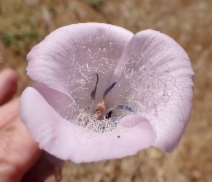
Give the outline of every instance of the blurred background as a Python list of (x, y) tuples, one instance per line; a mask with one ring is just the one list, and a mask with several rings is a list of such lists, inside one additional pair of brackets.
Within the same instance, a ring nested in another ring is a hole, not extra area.
[(63, 170), (63, 177), (62, 182), (71, 182), (75, 181), (82, 182), (212, 182), (212, 0), (109, 0), (4, 0), (0, 0), (0, 70), (7, 67), (10, 67), (16, 70), (20, 78), (17, 96), (29, 85), (31, 81), (25, 74), (26, 64), (26, 56), (32, 47), (41, 41), (44, 37), (57, 28), (66, 25), (83, 22), (101, 22), (108, 23), (123, 27), (135, 33), (145, 29), (152, 29), (160, 31), (174, 38), (186, 51), (190, 58), (195, 74), (194, 82), (195, 88), (192, 112), (189, 124), (178, 147), (173, 153), (169, 154), (158, 150), (153, 147), (142, 151), (135, 156), (125, 158), (120, 160), (104, 161), (96, 163), (84, 164), (75, 164), (71, 162), (67, 162)]

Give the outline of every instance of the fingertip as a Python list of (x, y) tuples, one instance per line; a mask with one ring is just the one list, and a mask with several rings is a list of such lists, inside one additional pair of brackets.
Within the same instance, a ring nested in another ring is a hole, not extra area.
[(0, 72), (0, 105), (2, 105), (8, 101), (15, 93), (17, 89), (18, 77), (16, 73), (13, 69), (9, 68), (8, 68), (4, 69), (4, 70)]

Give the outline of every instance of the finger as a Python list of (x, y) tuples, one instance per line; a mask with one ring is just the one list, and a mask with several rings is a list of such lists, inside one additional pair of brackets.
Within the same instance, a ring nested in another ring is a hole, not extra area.
[(3, 70), (0, 74), (0, 105), (2, 105), (8, 101), (15, 93), (16, 92), (18, 79), (17, 75), (14, 70), (8, 68), (8, 69)]
[(34, 164), (37, 161), (41, 154), (41, 152), (38, 148), (38, 144), (32, 139), (25, 127), (21, 122), (19, 118), (18, 118), (13, 122), (11, 122), (8, 124), (1, 130), (0, 135), (0, 181), (15, 182), (19, 182), (23, 176)]
[(1, 105), (0, 112), (0, 130), (4, 127), (9, 123), (15, 119), (18, 115), (19, 111), (19, 100), (21, 99), (17, 98), (8, 103), (2, 106)]

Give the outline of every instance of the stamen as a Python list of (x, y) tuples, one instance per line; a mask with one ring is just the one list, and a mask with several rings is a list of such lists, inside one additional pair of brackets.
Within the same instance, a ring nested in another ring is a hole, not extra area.
[(90, 110), (90, 107), (87, 107), (85, 110), (86, 112)]
[[(126, 105), (118, 105), (114, 107), (107, 110), (106, 109), (106, 113), (108, 113), (107, 115), (105, 116), (109, 115), (109, 113), (112, 112), (113, 110), (118, 109), (127, 110), (125, 111), (134, 112), (132, 113), (136, 112), (130, 107)], [(110, 116), (113, 114), (111, 113), (110, 115)]]
[(105, 118), (107, 119), (111, 118), (112, 112), (111, 110), (106, 116)]
[(91, 93), (91, 99), (94, 100), (95, 98), (97, 87), (97, 83), (98, 85), (99, 78), (98, 74), (96, 74), (97, 78), (95, 87), (93, 91)]
[(105, 91), (103, 95), (103, 99), (105, 99), (105, 98), (110, 91), (111, 91), (114, 86), (115, 86), (116, 82), (113, 83), (113, 84), (108, 87)]
[(134, 110), (130, 107), (126, 105), (118, 105), (113, 109), (122, 109), (130, 112), (134, 112)]

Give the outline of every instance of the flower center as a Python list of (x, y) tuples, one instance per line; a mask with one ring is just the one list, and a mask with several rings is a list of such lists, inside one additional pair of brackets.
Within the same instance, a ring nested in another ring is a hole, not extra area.
[[(116, 82), (112, 83), (105, 91), (103, 95), (103, 101), (98, 104), (96, 110), (94, 107), (95, 97), (97, 89), (98, 81), (99, 83), (99, 77), (97, 73), (96, 76), (96, 84), (94, 89), (91, 93), (91, 98), (92, 102), (91, 106), (91, 113), (96, 113), (98, 117), (97, 116), (97, 120), (111, 119), (113, 112), (113, 110), (118, 109), (120, 109), (128, 111), (134, 113), (133, 109), (128, 106), (124, 105), (118, 105), (113, 108), (107, 109), (106, 111), (105, 101), (106, 97), (109, 93), (114, 87), (116, 84)], [(89, 110), (90, 109), (88, 106), (87, 110)], [(104, 117), (104, 113), (106, 113), (105, 115)]]
[[(107, 108), (106, 104), (105, 103), (106, 98), (109, 93), (114, 87), (116, 84), (116, 82), (112, 83), (111, 85), (107, 87), (103, 94), (102, 101), (95, 105), (95, 100), (99, 78), (98, 74), (96, 74), (96, 83), (90, 97), (91, 98), (91, 102), (90, 106), (85, 109), (75, 108), (76, 113), (75, 114), (74, 123), (82, 127), (95, 132), (102, 133), (111, 131), (116, 128), (117, 125), (121, 118), (122, 118), (128, 113), (125, 113), (126, 111), (132, 114), (135, 114), (134, 110), (130, 107), (126, 105), (122, 105), (122, 104)], [(117, 116), (112, 115), (116, 114), (116, 110), (120, 110), (124, 111), (123, 113)]]

